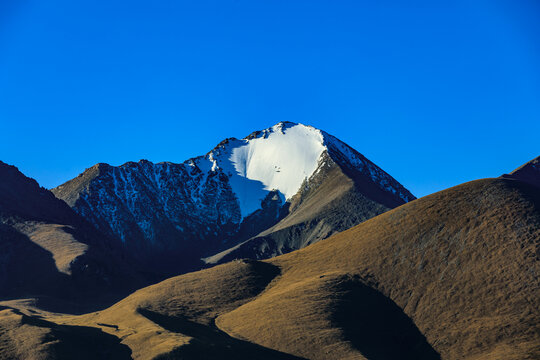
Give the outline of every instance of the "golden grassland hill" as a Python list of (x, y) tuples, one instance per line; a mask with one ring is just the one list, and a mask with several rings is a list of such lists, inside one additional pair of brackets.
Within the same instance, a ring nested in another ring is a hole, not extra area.
[[(540, 357), (539, 316), (540, 303), (539, 268), (540, 216), (540, 194), (538, 188), (517, 181), (501, 180), (481, 180), (459, 186), (407, 204), (304, 250), (275, 259), (271, 263), (279, 267), (282, 274), (279, 281), (256, 300), (218, 318), (216, 324), (230, 333), (267, 346), (310, 358), (325, 358), (324, 352), (336, 353), (334, 338), (326, 342), (333, 348), (312, 346), (310, 338), (299, 342), (300, 335), (314, 323), (308, 313), (330, 301), (331, 306), (319, 311), (318, 319), (326, 317), (334, 326), (311, 330), (309, 336), (325, 339), (329, 329), (338, 329), (345, 340), (337, 358), (344, 358), (358, 351), (368, 358), (375, 358), (398, 342), (410, 346), (415, 343), (411, 339), (399, 341), (399, 336), (389, 331), (400, 317), (387, 318), (388, 314), (382, 307), (383, 302), (373, 300), (378, 296), (385, 298), (400, 309), (414, 324), (430, 346), (445, 359), (532, 359)], [(411, 350), (401, 349), (399, 358), (421, 358), (412, 351), (427, 344), (420, 342)], [(327, 292), (322, 301), (312, 301), (323, 293)], [(397, 358), (395, 353), (378, 358)], [(365, 335), (371, 335), (373, 342), (366, 341)], [(297, 311), (302, 304), (306, 311)], [(405, 331), (400, 334), (410, 334), (415, 332)]]
[[(29, 316), (41, 316), (56, 326), (94, 328), (117, 338), (122, 346), (128, 346), (134, 359), (274, 358), (349, 359), (536, 359), (540, 358), (540, 286), (539, 281), (540, 189), (520, 181), (508, 179), (485, 179), (464, 184), (411, 202), (301, 250), (264, 261), (238, 260), (209, 269), (172, 278), (138, 291), (108, 309), (80, 316), (70, 316), (40, 312), (33, 315), (21, 305), (11, 304), (6, 317), (13, 317), (19, 311)], [(18, 337), (0, 335), (0, 340), (12, 347)]]

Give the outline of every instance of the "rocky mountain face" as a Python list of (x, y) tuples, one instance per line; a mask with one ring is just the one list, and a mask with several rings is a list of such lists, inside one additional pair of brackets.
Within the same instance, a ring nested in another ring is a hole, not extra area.
[(196, 262), (202, 246), (216, 246), (221, 236), (225, 238), (235, 230), (240, 219), (240, 213), (233, 194), (223, 172), (213, 172), (203, 173), (198, 167), (181, 164), (166, 163), (154, 164), (147, 161), (141, 161), (137, 163), (128, 163), (118, 167), (113, 167), (106, 164), (97, 164), (69, 182), (53, 190), (56, 196), (65, 200), (76, 211), (103, 232), (120, 240), (129, 251), (141, 261), (150, 263), (158, 262), (165, 266), (168, 263), (159, 259), (163, 255), (172, 252), (174, 256), (181, 252), (183, 263), (180, 270), (192, 267), (193, 263), (186, 264), (191, 258)]
[(36, 181), (25, 176), (15, 167), (0, 162), (0, 297), (27, 296), (52, 296), (72, 299), (106, 297), (110, 294), (122, 295), (127, 291), (143, 284), (135, 273), (120, 256), (121, 247), (115, 245), (115, 238), (108, 238), (102, 234), (49, 191), (40, 187)]
[(165, 273), (176, 273), (200, 267), (200, 257), (212, 257), (211, 262), (218, 262), (225, 258), (222, 254), (216, 257), (211, 256), (226, 249), (227, 256), (270, 257), (296, 249), (320, 240), (385, 211), (414, 199), (412, 194), (388, 174), (349, 146), (323, 131), (305, 125), (290, 123), (280, 123), (270, 128), (255, 132), (243, 139), (228, 138), (204, 156), (193, 158), (179, 164), (167, 162), (154, 164), (148, 161), (130, 162), (117, 167), (99, 163), (77, 177), (52, 190), (57, 197), (66, 201), (72, 208), (105, 234), (119, 239), (128, 251), (155, 271)]

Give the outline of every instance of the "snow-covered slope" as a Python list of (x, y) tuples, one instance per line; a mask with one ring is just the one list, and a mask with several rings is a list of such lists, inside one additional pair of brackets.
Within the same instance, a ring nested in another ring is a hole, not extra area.
[(385, 194), (373, 200), (389, 209), (415, 198), (411, 193), (390, 176), (355, 150), (331, 135), (310, 126), (288, 122), (281, 122), (270, 128), (255, 132), (243, 139), (230, 138), (223, 141), (207, 154), (179, 163), (152, 163), (143, 159), (139, 163), (130, 162), (118, 167), (99, 163), (82, 174), (52, 191), (102, 231), (120, 238), (128, 246), (136, 246), (144, 257), (156, 249), (172, 254), (174, 249), (186, 253), (198, 248), (195, 252), (212, 254), (215, 249), (232, 246), (273, 226), (286, 214), (285, 204), (298, 195), (301, 188), (313, 185), (311, 181), (328, 161), (361, 176), (366, 192)]

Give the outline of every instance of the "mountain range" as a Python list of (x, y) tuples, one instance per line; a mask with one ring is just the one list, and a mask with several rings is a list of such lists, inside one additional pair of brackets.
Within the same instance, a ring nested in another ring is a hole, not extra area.
[(205, 155), (179, 163), (153, 163), (143, 160), (118, 166), (98, 164), (49, 192), (8, 164), (0, 163), (0, 359), (464, 359), (540, 359), (540, 156), (499, 178), (476, 180), (417, 199), (383, 170), (343, 142), (321, 130), (295, 123), (281, 123), (241, 139), (228, 138)]
[(132, 162), (116, 167), (105, 164), (96, 164), (77, 177), (53, 189), (52, 192), (103, 233), (120, 241), (129, 255), (143, 263), (148, 271), (168, 275), (189, 271), (205, 266), (201, 259), (213, 264), (231, 259), (245, 257), (260, 259), (269, 258), (309, 245), (415, 198), (411, 193), (389, 175), (358, 152), (331, 135), (309, 126), (287, 122), (282, 122), (268, 129), (257, 131), (242, 139), (227, 138), (205, 155), (187, 160), (182, 163), (154, 163), (144, 160)]

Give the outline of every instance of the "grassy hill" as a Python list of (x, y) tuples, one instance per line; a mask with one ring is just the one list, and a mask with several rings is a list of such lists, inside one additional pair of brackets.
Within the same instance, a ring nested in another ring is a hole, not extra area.
[[(244, 359), (262, 358), (357, 359), (537, 359), (540, 355), (540, 286), (539, 281), (540, 189), (520, 181), (507, 179), (485, 179), (464, 184), (411, 202), (303, 249), (266, 261), (238, 260), (209, 269), (172, 278), (138, 291), (106, 310), (80, 316), (70, 316), (46, 313), (24, 304), (4, 304), (27, 316), (40, 316), (56, 326), (94, 329), (113, 336), (130, 349), (132, 357), (137, 359), (166, 358), (189, 359), (225, 358)], [(15, 340), (0, 333), (0, 343)]]
[[(459, 186), (407, 204), (313, 246), (275, 259), (271, 263), (279, 267), (283, 275), (261, 297), (217, 319), (217, 324), (230, 333), (264, 345), (311, 358), (325, 358), (325, 353), (340, 354), (337, 358), (345, 358), (359, 352), (370, 358), (396, 358), (395, 354), (381, 355), (397, 344), (409, 345), (409, 349), (397, 350), (401, 358), (421, 358), (414, 351), (419, 348), (428, 357), (432, 352), (427, 343), (445, 359), (526, 359), (540, 355), (538, 330), (539, 316), (538, 248), (540, 237), (539, 189), (517, 181), (499, 180), (481, 180)], [(425, 339), (408, 337), (416, 333), (411, 329), (398, 332), (396, 322), (405, 325), (403, 315), (411, 320)], [(325, 322), (314, 326), (315, 319)], [(310, 335), (302, 341), (301, 333)]]

